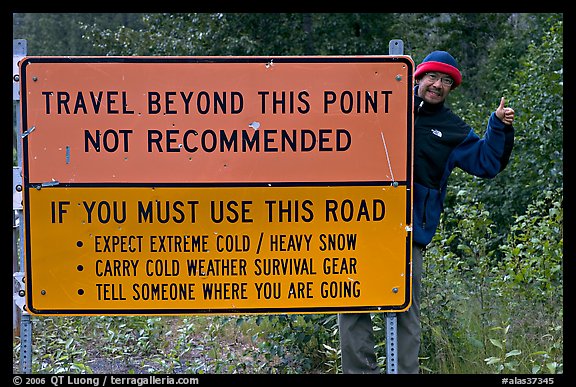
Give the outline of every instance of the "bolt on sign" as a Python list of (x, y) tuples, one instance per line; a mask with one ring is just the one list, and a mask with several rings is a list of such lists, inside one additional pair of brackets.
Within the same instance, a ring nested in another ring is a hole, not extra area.
[(404, 311), (409, 307), (411, 287), (413, 60), (408, 56), (365, 56), (289, 57), (30, 57), (20, 60), (25, 239), (26, 309), (33, 315), (110, 315), (315, 313)]

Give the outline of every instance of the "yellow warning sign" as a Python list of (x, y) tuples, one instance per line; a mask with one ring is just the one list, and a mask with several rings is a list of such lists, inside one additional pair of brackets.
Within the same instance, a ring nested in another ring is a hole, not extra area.
[(29, 57), (20, 62), (21, 79), (27, 310), (34, 314), (180, 314), (376, 312), (405, 310), (410, 304), (412, 101), (412, 62), (409, 57), (369, 56), (365, 57), (189, 57), (104, 57)]
[(242, 311), (312, 311), (335, 310), (345, 305), (349, 308), (361, 308), (370, 305), (404, 306), (409, 273), (406, 261), (406, 223), (398, 221), (405, 218), (406, 186), (396, 187), (299, 187), (199, 188), (70, 188), (65, 190), (43, 189), (30, 192), (31, 211), (34, 215), (30, 235), (34, 263), (29, 274), (33, 287), (31, 310), (70, 312), (75, 310), (148, 311), (167, 309), (173, 312)]

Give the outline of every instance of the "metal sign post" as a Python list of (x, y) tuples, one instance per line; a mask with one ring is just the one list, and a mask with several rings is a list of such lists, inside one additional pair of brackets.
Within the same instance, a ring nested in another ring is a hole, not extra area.
[[(13, 289), (14, 293), (13, 316), (13, 321), (14, 327), (18, 327), (18, 320), (20, 320), (20, 369), (22, 373), (31, 373), (31, 358), (32, 332), (31, 317), (25, 308), (24, 272), (23, 274), (24, 262), (23, 246), (24, 240), (23, 221), (22, 192), (23, 186), (21, 172), (22, 158), (19, 138), (15, 137), (15, 142), (18, 158), (18, 166), (13, 168), (13, 271), (14, 280)], [(13, 99), (15, 103), (16, 128), (20, 131), (20, 76), (18, 62), (26, 56), (27, 50), (27, 42), (23, 39), (13, 39)]]
[[(386, 355), (387, 365), (386, 370), (388, 374), (397, 374), (397, 318), (395, 312), (388, 312), (386, 315), (386, 335), (387, 339), (386, 344), (386, 349), (387, 357)], [(391, 40), (389, 43), (389, 55), (403, 55), (403, 40)]]

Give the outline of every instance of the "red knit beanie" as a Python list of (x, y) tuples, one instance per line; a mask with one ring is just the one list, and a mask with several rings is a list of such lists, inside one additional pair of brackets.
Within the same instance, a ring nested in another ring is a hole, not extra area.
[(458, 68), (458, 65), (455, 59), (446, 51), (434, 51), (427, 55), (424, 59), (417, 67), (413, 77), (416, 79), (420, 79), (426, 72), (439, 72), (448, 74), (455, 81), (450, 89), (453, 89), (460, 85), (462, 80), (462, 76)]

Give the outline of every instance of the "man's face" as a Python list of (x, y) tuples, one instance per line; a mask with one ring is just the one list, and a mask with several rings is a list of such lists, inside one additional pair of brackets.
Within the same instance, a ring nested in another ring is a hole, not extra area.
[(418, 96), (428, 103), (435, 104), (443, 102), (451, 90), (452, 83), (453, 81), (448, 74), (437, 72), (427, 72), (418, 82), (419, 86), (418, 91)]

